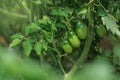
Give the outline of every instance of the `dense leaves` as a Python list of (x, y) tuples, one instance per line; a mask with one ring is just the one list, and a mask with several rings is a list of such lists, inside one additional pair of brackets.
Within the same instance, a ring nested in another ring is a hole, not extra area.
[[(0, 70), (2, 74), (5, 66), (5, 72), (6, 71), (13, 76), (17, 76), (14, 80), (43, 80), (54, 79), (48, 77), (52, 77), (51, 72), (53, 71), (45, 71), (39, 64), (43, 63), (44, 64), (46, 63), (58, 70), (58, 73), (52, 74), (54, 75), (59, 73), (62, 74), (62, 78), (64, 75), (64, 80), (80, 80), (78, 79), (85, 80), (91, 79), (96, 80), (117, 80), (113, 74), (112, 69), (114, 71), (109, 64), (114, 65), (116, 72), (120, 71), (120, 59), (119, 55), (120, 41), (119, 43), (120, 37), (120, 5), (119, 7), (120, 1), (118, 0), (14, 0), (8, 1), (10, 0), (3, 0), (5, 1), (0, 0), (0, 15), (1, 13), (0, 20), (0, 47), (7, 47), (9, 44), (9, 48), (16, 51), (20, 58), (11, 54), (9, 54), (10, 56), (3, 55), (3, 57), (0, 56), (0, 62), (3, 67)], [(98, 64), (90, 66), (87, 69), (84, 64), (92, 62), (96, 60), (100, 58), (103, 59), (109, 63), (104, 63), (98, 62)], [(32, 62), (34, 63), (28, 62), (23, 62), (26, 57), (32, 58), (39, 63)], [(79, 75), (74, 76), (78, 71)], [(0, 80), (4, 80), (4, 79), (0, 77)], [(79, 69), (82, 70), (79, 74)], [(5, 50), (1, 48), (0, 51)], [(21, 67), (18, 65), (23, 65)], [(55, 78), (57, 80), (60, 78)], [(13, 78), (9, 78), (9, 80)], [(11, 35), (11, 40), (10, 38)]]

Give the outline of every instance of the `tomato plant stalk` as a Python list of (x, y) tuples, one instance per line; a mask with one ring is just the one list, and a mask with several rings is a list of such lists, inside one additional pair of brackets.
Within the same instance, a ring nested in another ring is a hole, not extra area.
[(95, 35), (94, 34), (94, 23), (93, 12), (92, 14), (93, 10), (92, 12), (93, 9), (93, 0), (90, 0), (90, 2), (92, 2), (89, 6), (88, 9), (88, 22), (89, 20), (88, 29), (89, 27), (88, 31), (88, 35), (87, 39), (85, 43), (85, 45), (80, 57), (76, 62), (70, 71), (66, 74), (65, 73), (64, 80), (68, 80), (72, 78), (72, 77), (79, 67), (84, 61), (87, 57), (89, 50), (91, 46), (92, 40), (93, 40)]

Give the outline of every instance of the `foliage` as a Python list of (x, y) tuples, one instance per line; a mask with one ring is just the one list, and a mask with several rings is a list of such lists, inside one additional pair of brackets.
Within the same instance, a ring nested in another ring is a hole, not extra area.
[[(74, 76), (76, 74), (82, 75), (79, 78), (83, 80), (89, 79), (93, 79), (93, 75), (92, 71), (94, 72), (95, 76), (99, 76), (95, 80), (100, 80), (100, 76), (102, 80), (117, 80), (110, 77), (116, 78), (116, 76), (110, 74), (116, 70), (116, 72), (120, 70), (120, 57), (119, 53), (120, 47), (119, 43), (120, 37), (120, 5), (119, 7), (120, 1), (118, 0), (11, 0), (10, 4), (7, 0), (3, 0), (5, 1), (0, 0), (0, 10), (1, 16), (0, 27), (1, 25), (0, 34), (0, 41), (2, 46), (9, 44), (9, 49), (17, 50), (20, 54), (19, 56), (27, 57), (28, 58), (33, 59), (41, 63), (46, 63), (52, 67), (57, 69), (61, 73), (63, 74), (64, 80), (68, 80), (73, 79), (77, 80), (79, 79), (78, 75)], [(41, 72), (38, 70), (42, 69), (39, 64), (31, 65), (36, 62), (29, 61), (24, 63), (19, 61), (16, 56), (11, 57), (12, 53), (9, 58), (8, 56), (2, 54), (2, 56), (6, 56), (8, 58), (5, 60), (1, 57), (3, 65), (1, 64), (3, 67), (10, 67), (8, 72), (14, 73), (19, 72), (25, 80), (32, 80), (34, 79), (39, 80), (40, 78), (38, 74), (45, 76), (46, 80), (48, 75), (46, 70), (44, 75), (41, 74), (44, 70)], [(99, 59), (99, 58), (103, 59), (108, 62), (102, 65), (102, 61), (94, 63), (95, 65), (91, 63), (86, 69), (83, 63), (89, 63)], [(17, 63), (24, 65), (20, 68)], [(111, 69), (111, 62), (115, 69), (114, 71), (112, 66)], [(57, 73), (50, 75), (55, 77)], [(21, 77), (18, 73), (14, 75)], [(102, 72), (97, 74), (95, 71)], [(32, 67), (36, 69), (31, 71)], [(89, 67), (93, 66), (93, 68), (89, 68)], [(20, 72), (25, 70), (26, 68), (25, 72)], [(52, 72), (48, 70), (49, 73)], [(77, 73), (80, 69), (81, 71)], [(104, 72), (104, 75), (101, 73)], [(7, 36), (7, 40), (5, 40), (6, 38)], [(9, 65), (9, 61), (11, 61), (10, 63)]]

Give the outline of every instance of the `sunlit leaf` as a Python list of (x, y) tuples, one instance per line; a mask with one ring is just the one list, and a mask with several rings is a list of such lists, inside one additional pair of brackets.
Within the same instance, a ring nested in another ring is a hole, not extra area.
[(22, 42), (22, 39), (15, 39), (10, 43), (9, 47), (13, 47)]
[(61, 9), (56, 9), (58, 10), (53, 10), (51, 14), (54, 15), (61, 16), (68, 17), (68, 13), (65, 11)]
[(48, 16), (44, 15), (42, 19), (39, 20), (39, 23), (45, 25), (51, 24), (52, 22), (52, 21)]
[(102, 17), (102, 21), (105, 26), (106, 26), (107, 30), (109, 30), (114, 34), (118, 35), (120, 38), (120, 32), (118, 28), (120, 27), (116, 22), (118, 21), (113, 17), (114, 16), (109, 15)]
[(40, 29), (40, 28), (36, 23), (32, 23), (25, 28), (25, 32), (27, 35), (34, 32), (38, 32)]
[(69, 7), (65, 8), (65, 10), (68, 14), (73, 15), (71, 14), (75, 11), (71, 8), (67, 8)]
[(85, 8), (84, 8), (80, 10), (78, 14), (82, 15), (87, 13), (87, 9)]
[(31, 1), (36, 4), (38, 5), (43, 3), (42, 2), (41, 0), (40, 0), (34, 0), (36, 1)]
[(19, 38), (23, 38), (23, 35), (21, 33), (17, 33), (13, 35), (10, 37), (13, 39)]
[(28, 57), (32, 49), (32, 45), (31, 40), (27, 39), (27, 40), (23, 42), (24, 53), (25, 53)]
[(36, 42), (35, 47), (34, 48), (37, 54), (40, 55), (42, 50), (42, 44), (40, 42)]

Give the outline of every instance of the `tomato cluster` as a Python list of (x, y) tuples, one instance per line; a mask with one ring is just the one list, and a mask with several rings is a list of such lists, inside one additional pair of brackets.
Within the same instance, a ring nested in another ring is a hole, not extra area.
[(87, 25), (82, 22), (78, 22), (76, 25), (74, 30), (72, 30), (68, 31), (68, 40), (63, 40), (61, 44), (61, 46), (65, 53), (72, 53), (73, 52), (73, 48), (76, 49), (74, 48), (79, 48), (81, 44), (81, 39), (86, 39), (87, 38), (87, 34), (88, 30)]
[[(67, 32), (68, 34), (67, 33), (68, 38), (67, 39), (62, 41), (61, 44), (61, 46), (64, 52), (67, 53), (72, 53), (73, 51), (73, 49), (78, 48), (79, 48), (81, 44), (81, 40), (85, 40), (87, 38), (88, 34), (88, 28), (86, 24), (80, 21), (78, 22), (77, 23), (74, 30), (71, 30)], [(105, 25), (99, 24), (101, 25), (97, 25), (95, 29), (95, 31), (97, 35), (97, 36), (101, 38), (105, 36), (107, 31), (105, 27), (103, 26)]]

